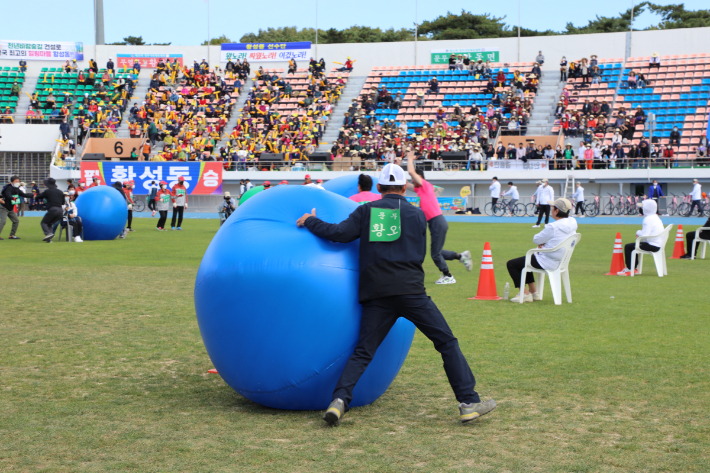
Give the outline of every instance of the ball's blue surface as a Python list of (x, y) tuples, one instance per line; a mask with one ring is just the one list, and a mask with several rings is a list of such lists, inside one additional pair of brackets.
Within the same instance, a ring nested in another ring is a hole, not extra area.
[(119, 191), (109, 186), (96, 186), (88, 189), (80, 194), (75, 203), (78, 211), (78, 216), (82, 219), (84, 240), (113, 240), (122, 232), (126, 225), (128, 213), (126, 201)]
[[(348, 198), (358, 193), (358, 183), (359, 175), (348, 175), (332, 179), (326, 182), (322, 186), (323, 188), (334, 193), (342, 196)], [(379, 194), (377, 190), (377, 177), (372, 176), (373, 184), (371, 191), (372, 193)]]
[[(308, 229), (296, 227), (296, 219), (315, 208), (318, 218), (331, 223), (341, 222), (356, 208), (357, 204), (334, 194), (306, 186), (280, 186), (254, 195), (248, 205), (240, 206), (220, 229), (209, 246), (200, 265), (195, 284), (195, 304), (199, 328), (209, 356), (222, 378), (241, 395), (261, 405), (280, 409), (315, 410), (327, 408), (337, 381), (358, 340), (361, 306), (358, 301), (359, 240), (343, 245), (315, 237)], [(401, 318), (391, 330), (355, 389), (352, 406), (368, 405), (385, 392), (399, 371), (408, 353), (414, 333), (414, 325)]]

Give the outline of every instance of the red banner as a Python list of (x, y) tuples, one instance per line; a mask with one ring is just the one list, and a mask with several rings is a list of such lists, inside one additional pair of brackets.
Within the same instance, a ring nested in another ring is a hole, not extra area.
[(165, 64), (169, 58), (173, 62), (177, 61), (180, 66), (183, 66), (183, 54), (118, 54), (117, 57), (117, 68), (122, 69), (123, 67), (132, 68), (135, 63), (138, 62), (142, 68), (157, 68), (158, 63), (162, 61)]

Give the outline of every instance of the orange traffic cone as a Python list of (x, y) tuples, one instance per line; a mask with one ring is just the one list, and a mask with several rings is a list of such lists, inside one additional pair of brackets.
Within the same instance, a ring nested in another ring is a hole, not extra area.
[(610, 271), (604, 275), (616, 275), (625, 268), (623, 253), (623, 249), (621, 236), (619, 231), (616, 236), (613, 253)]
[(682, 224), (679, 224), (678, 229), (676, 235), (674, 249), (672, 257), (669, 259), (679, 259), (685, 254), (684, 241), (684, 237)]
[(479, 277), (477, 295), (469, 300), (499, 300), (503, 298), (497, 296), (496, 284), (494, 273), (491, 250), (489, 242), (485, 242), (480, 273)]

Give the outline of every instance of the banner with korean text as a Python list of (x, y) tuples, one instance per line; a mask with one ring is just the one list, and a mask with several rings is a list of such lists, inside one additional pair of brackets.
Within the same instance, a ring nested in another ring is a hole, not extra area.
[(431, 64), (448, 64), (449, 58), (452, 54), (466, 56), (472, 60), (478, 61), (479, 59), (493, 63), (500, 62), (499, 49), (497, 48), (464, 48), (460, 49), (434, 49), (430, 50), (431, 56)]
[(183, 176), (188, 194), (200, 194), (205, 195), (222, 193), (222, 163), (216, 162), (81, 162), (81, 177), (86, 180), (87, 184), (91, 183), (94, 176), (98, 176), (102, 185), (110, 185), (116, 182), (135, 181), (134, 194), (139, 195), (145, 195), (150, 193), (153, 180), (156, 185), (165, 180), (170, 188), (178, 182), (178, 177)]
[(310, 59), (311, 42), (288, 42), (286, 43), (225, 43), (221, 44), (221, 62), (235, 61), (239, 59), (251, 62), (285, 62), (291, 59), (298, 61), (306, 61)]
[[(465, 199), (456, 197), (438, 197), (437, 199), (440, 207), (442, 211), (453, 210), (461, 210), (465, 208)], [(404, 197), (408, 202), (416, 207), (420, 207), (419, 201), (419, 197)]]
[(0, 59), (25, 60), (48, 60), (63, 61), (76, 59), (78, 62), (84, 59), (83, 49), (83, 42), (42, 42), (28, 41), (0, 40)]
[(157, 68), (158, 63), (161, 62), (166, 63), (169, 58), (171, 62), (177, 61), (180, 66), (183, 66), (183, 54), (117, 54), (117, 65), (118, 69), (122, 69), (123, 67), (132, 68), (135, 63), (138, 62), (142, 68)]
[(549, 169), (548, 160), (528, 160), (526, 163), (521, 160), (516, 160), (502, 159), (500, 160), (491, 160), (487, 162), (488, 170), (508, 170), (512, 171), (533, 170), (545, 170)]

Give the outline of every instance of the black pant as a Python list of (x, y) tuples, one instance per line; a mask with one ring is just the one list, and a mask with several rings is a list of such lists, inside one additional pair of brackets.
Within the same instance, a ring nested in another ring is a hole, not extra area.
[(576, 203), (575, 214), (579, 215), (580, 214), (584, 214), (584, 203), (583, 201), (579, 201)]
[(174, 207), (172, 215), (171, 227), (176, 227), (176, 218), (177, 220), (177, 227), (181, 227), (181, 226), (183, 219), (184, 206), (176, 206), (178, 207)]
[(339, 398), (343, 400), (347, 411), (352, 398), (352, 391), (375, 354), (377, 349), (399, 317), (403, 317), (410, 321), (428, 338), (434, 343), (434, 347), (442, 356), (445, 373), (459, 403), (477, 403), (481, 401), (475, 390), (475, 378), (464, 356), (461, 352), (457, 341), (440, 311), (426, 294), (393, 296), (362, 302), (362, 314), (358, 344), (349, 359), (337, 384), (332, 399)]
[(52, 229), (55, 223), (59, 222), (63, 215), (63, 211), (61, 207), (53, 207), (48, 209), (46, 213), (41, 222), (41, 226), (43, 231), (46, 236), (52, 234)]
[(544, 213), (545, 216), (545, 224), (548, 224), (549, 220), (550, 212), (550, 205), (548, 204), (545, 205), (541, 204), (539, 205), (538, 206), (538, 219), (536, 225), (540, 224)]
[(459, 259), (459, 255), (455, 252), (443, 249), (445, 242), (448, 229), (448, 223), (443, 215), (439, 215), (429, 220), (428, 224), (431, 236), (431, 257), (438, 269), (445, 274), (449, 273), (449, 270), (445, 260), (455, 260)]
[(168, 212), (167, 210), (160, 210), (159, 213), (160, 213), (160, 217), (156, 228), (160, 228), (164, 229), (167, 218)]
[(703, 210), (701, 203), (703, 202), (700, 200), (692, 200), (690, 209), (686, 216), (690, 217), (693, 213), (694, 208), (697, 207), (698, 210), (700, 214), (701, 217), (702, 216)]
[(492, 206), (495, 206), (499, 198), (492, 198)]
[(126, 228), (131, 229), (132, 221), (133, 215), (132, 217), (133, 211), (129, 209), (128, 211), (127, 226)]
[[(638, 254), (636, 259), (634, 268), (631, 268), (631, 254), (635, 249), (635, 243), (627, 243), (624, 248), (625, 260), (626, 268), (631, 269), (635, 269), (638, 265)], [(656, 252), (660, 250), (660, 248), (649, 244), (646, 242), (642, 242), (638, 245), (640, 249), (646, 251)]]
[(148, 209), (155, 211), (156, 209), (156, 204), (154, 199), (149, 199), (149, 201), (147, 205), (148, 207)]
[(81, 220), (77, 219), (70, 219), (69, 224), (72, 225), (73, 235), (74, 237), (81, 236), (83, 226)]
[[(514, 283), (515, 288), (520, 288), (520, 280), (522, 272), (525, 266), (525, 256), (517, 258), (507, 261), (507, 268), (510, 276)], [(534, 277), (534, 273), (528, 272), (526, 275), (525, 285), (530, 284), (535, 282)], [(531, 256), (531, 265), (538, 269), (542, 269), (534, 255)]]

